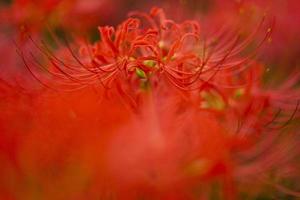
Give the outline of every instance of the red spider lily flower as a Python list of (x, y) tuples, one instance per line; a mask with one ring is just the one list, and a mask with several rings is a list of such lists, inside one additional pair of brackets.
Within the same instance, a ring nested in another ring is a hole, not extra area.
[[(220, 32), (204, 39), (201, 27), (195, 20), (178, 23), (166, 18), (162, 9), (154, 8), (149, 13), (133, 12), (128, 19), (115, 28), (107, 26), (99, 27), (100, 40), (91, 45), (84, 40), (77, 40), (73, 43), (66, 42), (65, 46), (52, 52), (46, 44), (37, 42), (29, 35), (33, 50), (38, 50), (41, 54), (35, 54), (18, 48), (18, 52), (29, 74), (41, 87), (34, 90), (9, 85), (5, 80), (1, 82), (0, 88), (5, 100), (0, 99), (0, 106), (5, 110), (0, 119), (0, 126), (2, 135), (0, 142), (0, 159), (4, 164), (1, 169), (1, 193), (14, 199), (30, 198), (53, 199), (209, 199), (215, 197), (225, 199), (238, 199), (247, 186), (250, 176), (255, 177), (253, 181), (272, 184), (279, 190), (285, 193), (295, 195), (300, 194), (261, 176), (276, 171), (278, 165), (288, 170), (294, 167), (294, 158), (299, 152), (295, 132), (282, 134), (282, 130), (298, 115), (299, 101), (298, 89), (292, 89), (298, 80), (298, 76), (293, 77), (279, 88), (266, 90), (262, 84), (263, 66), (252, 59), (260, 46), (270, 37), (273, 26), (269, 28), (254, 51), (247, 56), (240, 55), (251, 46), (256, 32), (247, 37), (243, 37), (230, 32)], [(248, 196), (256, 193), (257, 187), (247, 191)], [(80, 48), (75, 49), (76, 43), (81, 43)], [(265, 23), (263, 19), (258, 29)]]

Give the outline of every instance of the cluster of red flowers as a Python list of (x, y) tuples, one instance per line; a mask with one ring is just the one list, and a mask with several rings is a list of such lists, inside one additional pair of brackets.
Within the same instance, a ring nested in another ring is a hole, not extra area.
[[(186, 21), (179, 23), (167, 18), (162, 9), (154, 8), (148, 13), (133, 11), (126, 20), (116, 27), (102, 26), (98, 28), (100, 39), (94, 42), (75, 37), (70, 42), (64, 34), (58, 35), (49, 30), (50, 42), (39, 41), (36, 33), (23, 31), (21, 45), (18, 41), (11, 48), (16, 48), (17, 56), (4, 59), (3, 71), (10, 71), (13, 65), (17, 65), (18, 73), (10, 72), (10, 79), (5, 72), (0, 79), (0, 199), (151, 199), (173, 200), (200, 199), (253, 199), (262, 195), (300, 196), (296, 189), (299, 176), (299, 135), (296, 122), (299, 116), (300, 96), (297, 86), (299, 74), (295, 74), (279, 86), (270, 88), (264, 84), (263, 77), (268, 68), (254, 59), (259, 49), (270, 40), (274, 24), (263, 17), (250, 34), (243, 34), (240, 29), (221, 29), (206, 35), (198, 21)], [(287, 179), (290, 187), (282, 184)]]

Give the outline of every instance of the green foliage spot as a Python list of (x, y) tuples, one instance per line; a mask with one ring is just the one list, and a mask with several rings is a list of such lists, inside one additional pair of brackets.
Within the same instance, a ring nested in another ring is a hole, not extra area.
[(139, 78), (146, 79), (147, 77), (146, 73), (141, 69), (140, 68), (136, 68), (136, 74)]

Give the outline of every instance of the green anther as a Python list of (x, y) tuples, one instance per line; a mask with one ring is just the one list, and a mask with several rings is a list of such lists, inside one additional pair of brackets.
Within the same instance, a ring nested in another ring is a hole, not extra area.
[(236, 90), (235, 89), (234, 98), (238, 98), (237, 99), (242, 97), (245, 93), (245, 89), (244, 88), (240, 88)]
[[(172, 61), (176, 60), (176, 56), (173, 56), (169, 59)], [(162, 58), (163, 63), (164, 62), (167, 61), (167, 56), (166, 56)]]
[(136, 68), (136, 75), (140, 78), (144, 79), (148, 77), (147, 76), (145, 72), (141, 69), (140, 68)]
[(147, 60), (143, 61), (143, 64), (149, 67), (154, 67), (156, 65), (156, 61), (152, 60)]

